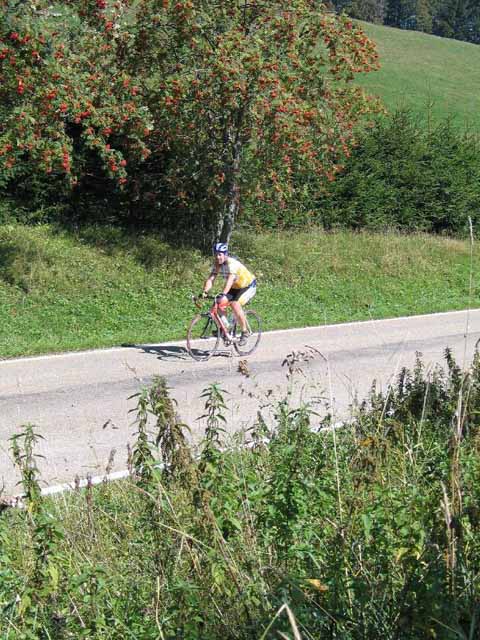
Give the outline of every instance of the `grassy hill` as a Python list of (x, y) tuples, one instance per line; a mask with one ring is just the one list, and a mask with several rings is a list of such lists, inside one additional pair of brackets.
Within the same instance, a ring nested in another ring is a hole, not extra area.
[[(188, 322), (195, 312), (189, 294), (199, 292), (209, 269), (210, 261), (190, 249), (172, 248), (151, 234), (130, 235), (109, 227), (84, 229), (75, 235), (50, 227), (26, 227), (11, 225), (0, 227), (0, 357), (109, 346), (124, 343), (143, 343), (185, 338)], [(255, 272), (259, 280), (258, 294), (252, 305), (263, 315), (265, 330), (451, 310), (479, 305), (478, 275), (480, 268), (480, 251), (475, 243), (471, 261), (468, 241), (422, 236), (363, 234), (348, 232), (328, 233), (313, 230), (293, 233), (236, 234), (231, 247)], [(470, 270), (473, 274), (472, 290), (470, 284)]]
[(369, 37), (377, 43), (382, 70), (359, 78), (359, 82), (371, 93), (380, 97), (390, 111), (400, 106), (410, 106), (419, 112), (425, 113), (430, 109), (431, 115), (438, 120), (451, 115), (459, 125), (480, 130), (480, 46), (412, 31), (401, 30), (362, 22), (361, 25)]

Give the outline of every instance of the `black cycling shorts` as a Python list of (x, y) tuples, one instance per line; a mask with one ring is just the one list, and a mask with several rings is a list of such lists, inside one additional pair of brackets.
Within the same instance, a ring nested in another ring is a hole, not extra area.
[[(239, 301), (243, 294), (251, 289), (256, 289), (256, 279), (248, 286), (243, 288), (237, 289), (231, 289), (226, 295), (229, 301)], [(248, 299), (249, 299), (254, 296), (249, 296)]]

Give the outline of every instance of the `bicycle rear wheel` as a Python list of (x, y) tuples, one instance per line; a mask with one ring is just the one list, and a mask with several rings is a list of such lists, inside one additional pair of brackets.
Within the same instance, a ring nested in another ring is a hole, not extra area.
[[(245, 313), (249, 335), (244, 345), (239, 345), (237, 340), (234, 340), (234, 347), (238, 355), (242, 355), (244, 356), (249, 355), (255, 351), (260, 341), (262, 333), (262, 324), (259, 315), (253, 310), (245, 310)], [(234, 338), (240, 338), (240, 328), (237, 324), (234, 329)]]
[(192, 320), (188, 329), (187, 338), (187, 350), (191, 357), (198, 361), (203, 361), (207, 360), (217, 351), (220, 339), (216, 324), (212, 319), (210, 314), (197, 314)]

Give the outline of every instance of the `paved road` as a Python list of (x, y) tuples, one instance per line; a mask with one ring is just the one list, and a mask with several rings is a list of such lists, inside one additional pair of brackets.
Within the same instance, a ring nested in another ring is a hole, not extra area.
[(429, 367), (442, 360), (445, 347), (452, 347), (461, 365), (469, 365), (476, 341), (480, 338), (480, 310), (426, 316), (323, 326), (313, 328), (266, 333), (257, 353), (247, 359), (249, 378), (238, 371), (239, 359), (226, 354), (218, 356), (205, 363), (192, 362), (180, 342), (0, 361), (0, 479), (8, 492), (14, 492), (17, 479), (9, 451), (9, 437), (27, 422), (34, 423), (45, 438), (37, 451), (46, 457), (39, 463), (44, 481), (50, 485), (73, 480), (74, 476), (102, 475), (111, 453), (115, 449), (113, 470), (126, 468), (127, 443), (132, 441), (135, 402), (127, 399), (159, 374), (166, 377), (173, 397), (177, 400), (181, 417), (190, 425), (194, 439), (200, 439), (204, 426), (197, 418), (202, 414), (201, 392), (209, 382), (221, 382), (228, 395), (228, 429), (235, 430), (250, 423), (260, 407), (268, 420), (271, 415), (268, 404), (283, 397), (287, 389), (287, 367), (281, 365), (287, 355), (296, 352), (302, 372), (296, 374), (295, 394), (313, 402), (320, 414), (330, 405), (337, 419), (345, 417), (356, 396), (363, 398), (375, 378), (384, 390), (403, 366), (413, 366), (416, 351), (422, 352), (425, 364)]

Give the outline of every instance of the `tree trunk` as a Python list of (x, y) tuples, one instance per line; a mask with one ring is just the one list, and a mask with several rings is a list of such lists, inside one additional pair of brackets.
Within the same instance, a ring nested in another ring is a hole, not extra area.
[(233, 151), (233, 158), (226, 168), (225, 173), (225, 182), (227, 189), (225, 204), (221, 215), (218, 220), (217, 237), (219, 242), (228, 243), (234, 228), (240, 205), (240, 187), (239, 183), (240, 173), (241, 142), (237, 140), (234, 145)]

